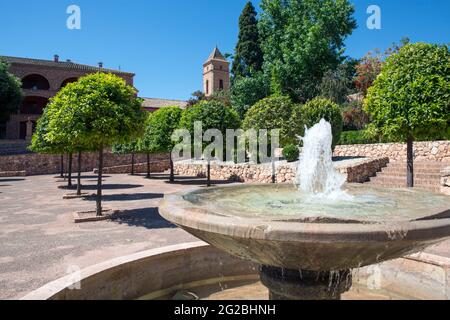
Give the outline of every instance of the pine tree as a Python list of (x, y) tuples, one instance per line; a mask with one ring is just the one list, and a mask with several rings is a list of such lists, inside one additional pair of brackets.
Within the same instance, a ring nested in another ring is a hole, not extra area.
[(257, 16), (257, 12), (251, 2), (248, 2), (245, 7), (239, 19), (239, 37), (235, 52), (232, 70), (233, 77), (235, 78), (241, 76), (245, 77), (249, 76), (254, 72), (260, 71), (262, 69), (263, 59), (263, 54), (260, 46)]

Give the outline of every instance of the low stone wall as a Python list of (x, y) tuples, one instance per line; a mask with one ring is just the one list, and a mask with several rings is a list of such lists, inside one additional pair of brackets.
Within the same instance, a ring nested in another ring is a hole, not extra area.
[(347, 177), (347, 182), (352, 183), (364, 183), (369, 181), (371, 177), (373, 177), (385, 167), (389, 164), (389, 158), (378, 158), (376, 159), (367, 159), (355, 164), (348, 166), (344, 166), (338, 169), (339, 172)]
[[(165, 171), (170, 168), (170, 163), (169, 159), (164, 159), (156, 161), (150, 161), (150, 169), (151, 173), (160, 173)], [(117, 166), (106, 168), (102, 171), (106, 174), (126, 174), (131, 173), (132, 166), (130, 165)], [(134, 167), (135, 174), (147, 173), (147, 163), (136, 163)]]
[[(393, 162), (398, 161), (406, 161), (407, 148), (406, 144), (396, 143), (390, 143), (388, 144), (351, 145), (345, 145), (337, 146), (335, 150), (335, 156), (356, 156), (372, 158), (387, 157)], [(425, 161), (450, 162), (450, 141), (436, 141), (432, 142), (418, 142), (414, 143), (415, 161)]]
[[(211, 162), (211, 179), (216, 180), (250, 183), (272, 183), (272, 167), (271, 163), (258, 165), (252, 164), (239, 164)], [(375, 159), (359, 159), (348, 162), (344, 161), (340, 164), (336, 164), (336, 169), (347, 177), (347, 182), (352, 183), (361, 183), (367, 181), (389, 163), (389, 158), (379, 158)], [(207, 172), (207, 166), (206, 162), (200, 161), (183, 161), (175, 163), (174, 167), (176, 174), (180, 175), (189, 176), (205, 177)], [(275, 170), (277, 183), (293, 183), (297, 172), (298, 162), (292, 163), (288, 163), (284, 161), (276, 162)]]
[[(0, 156), (0, 172), (25, 172), (28, 176), (32, 175), (55, 174), (60, 172), (60, 155), (37, 154), (33, 153), (31, 154), (4, 156)], [(105, 151), (104, 160), (105, 172), (111, 167), (131, 165), (131, 155), (118, 155), (114, 154), (109, 151)], [(98, 153), (83, 153), (82, 158), (82, 172), (89, 172), (98, 167)], [(152, 156), (152, 161), (168, 161), (168, 154), (156, 154)], [(146, 162), (146, 155), (136, 155), (135, 158), (136, 163), (142, 163)], [(77, 164), (78, 157), (75, 153), (73, 156), (73, 170), (75, 173), (78, 169)], [(66, 155), (64, 158), (64, 165), (66, 169), (68, 164)]]
[(441, 171), (441, 192), (445, 194), (450, 196), (450, 166)]

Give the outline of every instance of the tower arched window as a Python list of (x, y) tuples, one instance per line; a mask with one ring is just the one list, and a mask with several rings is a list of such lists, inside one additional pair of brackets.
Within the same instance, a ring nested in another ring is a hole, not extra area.
[(209, 80), (206, 80), (206, 89), (205, 87), (206, 91), (206, 94), (209, 95)]
[(224, 83), (222, 79), (220, 79), (219, 84), (219, 89), (222, 90), (224, 89)]

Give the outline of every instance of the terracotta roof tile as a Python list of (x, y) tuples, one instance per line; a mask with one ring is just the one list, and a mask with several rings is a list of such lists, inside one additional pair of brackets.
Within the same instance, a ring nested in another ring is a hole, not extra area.
[(96, 72), (98, 71), (109, 72), (117, 74), (122, 74), (134, 76), (133, 73), (126, 72), (112, 69), (102, 68), (72, 62), (62, 61), (57, 62), (50, 60), (35, 59), (5, 56), (0, 56), (0, 58), (4, 59), (11, 64), (22, 64), (42, 66), (49, 67), (61, 68), (73, 70), (88, 71), (92, 71)]
[(166, 99), (150, 98), (142, 98), (144, 99), (143, 106), (145, 108), (154, 109), (158, 109), (171, 106), (178, 106), (183, 109), (187, 107), (187, 101), (177, 100)]

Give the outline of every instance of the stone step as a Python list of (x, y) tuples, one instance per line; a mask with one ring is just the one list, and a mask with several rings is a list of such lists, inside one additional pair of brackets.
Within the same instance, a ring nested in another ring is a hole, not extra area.
[[(445, 167), (450, 166), (450, 163), (434, 162), (414, 162), (414, 166), (415, 168), (428, 169), (441, 169)], [(392, 162), (387, 166), (390, 168), (405, 169), (406, 171), (407, 166), (406, 162)]]
[[(406, 185), (406, 178), (400, 177), (389, 177), (377, 176), (379, 177), (375, 177), (370, 181), (376, 181), (388, 183), (392, 183), (401, 184), (405, 183)], [(440, 179), (415, 179), (414, 182), (418, 185), (440, 185)]]
[[(405, 172), (399, 173), (387, 171), (383, 171), (379, 173), (378, 172), (377, 177), (392, 178), (405, 178), (405, 180), (407, 176)], [(438, 173), (424, 173), (420, 172), (422, 173), (415, 173), (414, 176), (417, 179), (436, 179), (440, 180), (442, 174)]]
[[(406, 183), (404, 184), (382, 183), (372, 182), (372, 181), (367, 183), (368, 186), (380, 187), (391, 188), (405, 188), (407, 187)], [(425, 190), (433, 192), (439, 193), (441, 188), (438, 186), (430, 186), (432, 185), (425, 186), (421, 186), (417, 185), (416, 184), (415, 189)]]

